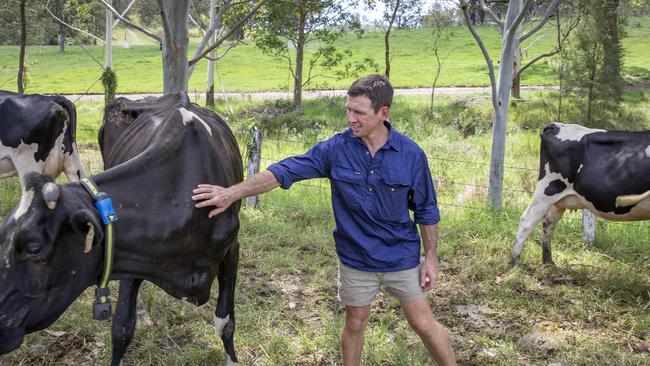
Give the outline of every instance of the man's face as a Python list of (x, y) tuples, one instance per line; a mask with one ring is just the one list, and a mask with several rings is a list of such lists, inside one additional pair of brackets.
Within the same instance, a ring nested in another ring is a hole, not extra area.
[(375, 113), (369, 98), (365, 96), (348, 96), (346, 104), (347, 116), (349, 126), (356, 137), (363, 139), (371, 135), (379, 129), (383, 127), (383, 122), (388, 116), (388, 107), (384, 106)]

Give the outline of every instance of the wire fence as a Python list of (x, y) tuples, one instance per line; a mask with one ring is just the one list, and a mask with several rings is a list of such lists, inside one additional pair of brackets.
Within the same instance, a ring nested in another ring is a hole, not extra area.
[[(490, 165), (489, 161), (465, 158), (436, 157), (435, 151), (428, 151), (425, 147), (438, 197), (438, 204), (443, 213), (458, 210), (488, 214), (495, 212), (487, 204), (488, 185), (484, 183)], [(513, 164), (505, 164), (505, 181), (510, 184), (503, 187), (503, 210), (519, 217), (530, 201), (537, 179), (538, 169), (533, 167)], [(263, 207), (266, 199), (269, 204), (286, 208), (292, 208), (292, 202), (299, 200), (317, 203), (322, 206), (330, 205), (329, 183), (325, 178), (298, 182), (287, 192), (270, 192), (261, 197)], [(306, 152), (316, 142), (297, 139), (265, 138), (262, 146), (261, 169), (286, 157)], [(650, 221), (616, 222), (598, 219), (596, 228), (598, 233), (620, 231), (647, 236), (650, 231)], [(582, 211), (565, 212), (561, 225), (570, 226), (573, 231), (582, 232)], [(451, 163), (457, 173), (448, 175), (440, 174), (442, 170), (449, 168)]]
[[(460, 210), (467, 215), (476, 214), (489, 214), (494, 211), (487, 206), (487, 175), (490, 164), (487, 159), (477, 159), (474, 155), (458, 152), (455, 157), (437, 156), (434, 146), (423, 144), (429, 163), (438, 196), (438, 204), (443, 215)], [(308, 210), (317, 207), (325, 211), (331, 211), (330, 190), (329, 181), (325, 179), (314, 179), (296, 183), (290, 190), (276, 190), (260, 196), (260, 210), (272, 208), (293, 212)], [(537, 179), (538, 170), (535, 166), (537, 162), (527, 165), (507, 163), (504, 167), (503, 210), (516, 216), (521, 214), (530, 201)], [(305, 153), (316, 141), (312, 139), (264, 137), (262, 145), (260, 160), (260, 167), (262, 171), (269, 165), (286, 157)], [(616, 222), (598, 219), (596, 227), (599, 235), (621, 231), (624, 236), (642, 236), (647, 237), (650, 232), (650, 221)], [(90, 175), (103, 171), (103, 165), (98, 143), (86, 143), (79, 146), (82, 162)], [(566, 212), (560, 224), (577, 232), (582, 231), (582, 217), (580, 212)], [(85, 134), (88, 138), (83, 141), (96, 141), (99, 127), (91, 124), (79, 124), (78, 134)], [(237, 134), (242, 156), (246, 159), (246, 143), (248, 136)], [(323, 218), (333, 227), (333, 216), (329, 214)]]

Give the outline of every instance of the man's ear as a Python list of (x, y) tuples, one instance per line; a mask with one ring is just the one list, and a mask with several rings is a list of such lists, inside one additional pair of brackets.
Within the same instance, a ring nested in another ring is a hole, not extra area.
[(390, 112), (390, 108), (388, 106), (385, 106), (381, 107), (379, 112), (380, 112), (384, 120), (387, 120), (389, 116)]
[(88, 253), (95, 245), (101, 244), (104, 238), (104, 233), (103, 226), (95, 213), (87, 209), (81, 209), (74, 212), (70, 217), (69, 222), (74, 231), (85, 236), (84, 246), (84, 253)]

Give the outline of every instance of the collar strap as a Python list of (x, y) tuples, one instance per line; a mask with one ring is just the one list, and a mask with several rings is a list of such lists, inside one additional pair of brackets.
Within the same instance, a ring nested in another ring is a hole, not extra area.
[(93, 198), (96, 207), (105, 226), (105, 257), (104, 269), (96, 290), (96, 300), (93, 306), (93, 317), (98, 320), (105, 320), (109, 318), (111, 314), (111, 308), (110, 291), (108, 286), (113, 264), (113, 228), (112, 224), (117, 221), (117, 216), (114, 211), (111, 198), (104, 192), (99, 192), (96, 186), (92, 180), (88, 178), (84, 178), (79, 181)]

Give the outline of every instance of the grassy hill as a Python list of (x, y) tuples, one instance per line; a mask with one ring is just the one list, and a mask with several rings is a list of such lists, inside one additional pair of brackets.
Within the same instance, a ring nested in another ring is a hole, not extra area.
[[(102, 87), (98, 80), (103, 62), (103, 48), (99, 46), (67, 46), (65, 54), (58, 53), (58, 46), (32, 46), (27, 48), (28, 82), (28, 92), (55, 93), (102, 93)], [(219, 65), (225, 91), (288, 90), (292, 88), (292, 81), (285, 60), (265, 55), (251, 43), (231, 50)], [(123, 33), (116, 37), (114, 48), (114, 67), (118, 76), (118, 93), (155, 92), (162, 90), (162, 75), (160, 50), (158, 44), (146, 44), (147, 37), (129, 32), (125, 38)], [(395, 31), (390, 39), (393, 58), (391, 79), (397, 87), (427, 87), (432, 83), (435, 63), (432, 48), (433, 38), (431, 28)], [(459, 26), (447, 28), (441, 40), (442, 71), (438, 86), (483, 86), (489, 83), (486, 66), (480, 50), (466, 28)], [(632, 80), (650, 80), (650, 19), (633, 18), (628, 21), (627, 37), (623, 41), (625, 50), (624, 73)], [(383, 72), (384, 56), (383, 33), (369, 31), (360, 38), (350, 35), (339, 41), (340, 48), (351, 50), (353, 54), (349, 61), (360, 61), (367, 57), (373, 59)], [(14, 91), (19, 48), (15, 46), (1, 46), (0, 51), (0, 88)], [(556, 84), (554, 66), (555, 60), (543, 60), (525, 72), (521, 81), (526, 85), (547, 85)], [(321, 70), (314, 70), (321, 75), (309, 88), (344, 88), (351, 82), (351, 78), (338, 80), (334, 73)], [(491, 53), (494, 63), (498, 62), (500, 44), (499, 35), (494, 26), (483, 26), (479, 31)], [(550, 51), (553, 46), (553, 37), (549, 30), (547, 37), (531, 39), (523, 58), (532, 58), (541, 53)], [(190, 91), (204, 91), (206, 65), (204, 61), (199, 63), (190, 82)], [(192, 45), (190, 53), (196, 46)]]

